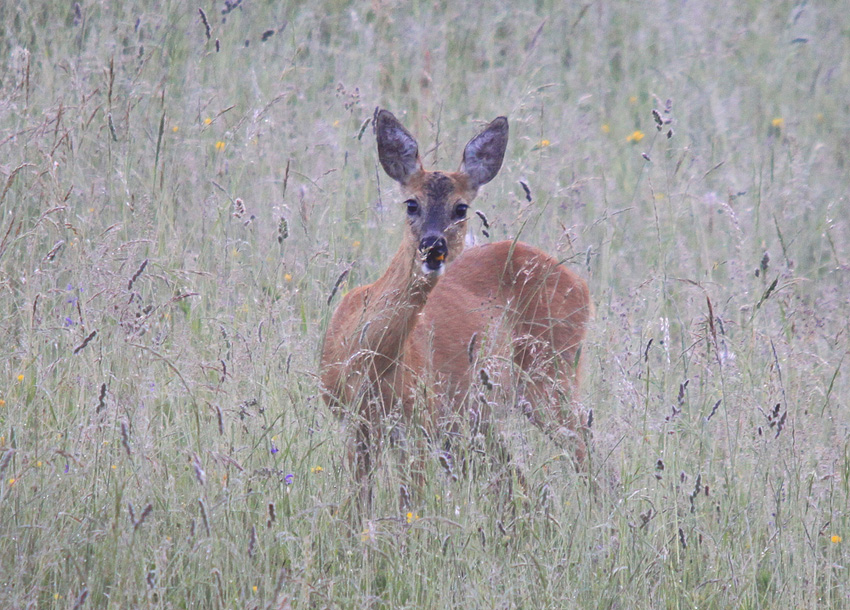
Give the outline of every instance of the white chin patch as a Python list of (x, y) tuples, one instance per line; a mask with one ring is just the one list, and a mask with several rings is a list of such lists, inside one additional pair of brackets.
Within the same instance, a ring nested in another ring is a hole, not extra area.
[(442, 275), (445, 269), (445, 264), (440, 265), (438, 269), (434, 270), (430, 269), (426, 263), (422, 263), (421, 268), (423, 275), (428, 276), (434, 277), (438, 277)]

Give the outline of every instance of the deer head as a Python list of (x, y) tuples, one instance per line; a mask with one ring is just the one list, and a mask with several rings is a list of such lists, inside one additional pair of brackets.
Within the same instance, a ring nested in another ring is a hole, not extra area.
[(408, 221), (404, 239), (416, 248), (421, 274), (428, 276), (438, 276), (444, 271), (445, 265), (458, 256), (463, 249), (467, 227), (467, 212), (480, 187), (493, 179), (501, 167), (508, 140), (508, 120), (504, 117), (496, 118), (466, 145), (459, 171), (454, 172), (426, 171), (419, 155), (417, 141), (388, 110), (376, 109), (373, 122), (376, 135), (379, 159), (386, 173), (401, 185), (404, 196)]

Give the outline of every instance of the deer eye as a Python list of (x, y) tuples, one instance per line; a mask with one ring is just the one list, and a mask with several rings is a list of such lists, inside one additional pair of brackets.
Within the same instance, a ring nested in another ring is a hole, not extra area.
[(469, 206), (463, 203), (458, 203), (455, 208), (455, 215), (459, 218), (465, 218)]
[(407, 214), (410, 216), (418, 215), (420, 207), (416, 200), (412, 199), (408, 199), (405, 203), (407, 207)]

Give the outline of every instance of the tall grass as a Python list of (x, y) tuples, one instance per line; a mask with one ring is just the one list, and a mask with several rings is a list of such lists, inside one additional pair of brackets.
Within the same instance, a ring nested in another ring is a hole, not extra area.
[[(9, 608), (568, 607), (637, 608), (847, 608), (850, 531), (850, 391), (846, 379), (850, 311), (848, 191), (850, 40), (841, 3), (682, 2), (576, 4), (541, 1), (512, 4), (302, 2), (203, 4), (209, 37), (197, 7), (180, 2), (66, 3), (11, 1), (0, 7), (0, 346), (0, 606)], [(464, 144), (485, 120), (507, 113), (512, 134), (504, 167), (475, 203), (491, 221), (490, 240), (516, 236), (549, 250), (588, 277), (597, 310), (587, 345), (582, 403), (594, 413), (590, 486), (549, 441), (505, 408), (501, 425), (530, 484), (510, 497), (492, 487), (486, 474), (449, 481), (432, 460), (424, 502), (414, 513), (399, 515), (392, 459), (376, 476), (374, 514), (354, 528), (346, 510), (355, 488), (345, 467), (346, 435), (318, 398), (316, 370), (331, 289), (342, 271), (354, 264), (343, 289), (377, 278), (399, 242), (398, 192), (379, 171), (368, 119), (377, 104), (394, 111), (418, 138), (427, 163), (454, 170)]]

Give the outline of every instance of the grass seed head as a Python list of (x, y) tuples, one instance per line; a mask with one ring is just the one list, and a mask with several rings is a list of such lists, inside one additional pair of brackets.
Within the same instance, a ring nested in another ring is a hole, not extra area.
[(233, 203), (233, 216), (238, 219), (240, 219), (246, 214), (246, 209), (243, 200), (240, 198), (236, 198)]
[(81, 592), (76, 601), (73, 607), (73, 610), (81, 610), (85, 603), (88, 597), (89, 593), (88, 589), (84, 588)]
[(106, 406), (106, 402), (105, 399), (106, 395), (107, 387), (106, 383), (102, 383), (100, 390), (100, 393), (98, 401), (98, 405), (96, 409), (96, 413), (98, 414), (104, 410)]
[(206, 40), (211, 40), (211, 27), (206, 14), (203, 9), (199, 7), (198, 9), (202, 23), (205, 29)]
[(661, 115), (657, 109), (653, 109), (652, 112), (653, 119), (654, 119), (659, 130), (662, 128), (663, 122)]
[(199, 456), (193, 452), (191, 460), (196, 479), (200, 485), (206, 485), (206, 475), (201, 463)]
[(207, 536), (211, 535), (210, 534), (210, 525), (206, 508), (204, 500), (200, 498), (198, 500), (199, 509), (202, 520)]
[(134, 521), (134, 530), (138, 529), (142, 526), (153, 511), (153, 507), (150, 503), (146, 505), (138, 519), (139, 520)]
[(132, 454), (132, 453), (129, 441), (129, 435), (127, 425), (123, 420), (121, 423), (121, 436), (122, 444), (129, 458)]
[(252, 524), (250, 532), (248, 548), (248, 556), (253, 559), (256, 549), (257, 535), (256, 531), (256, 527)]

